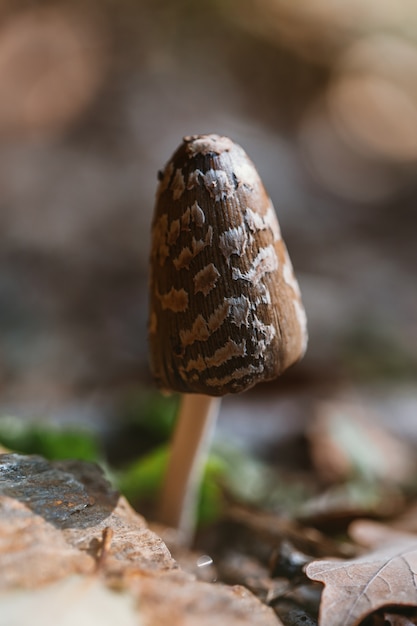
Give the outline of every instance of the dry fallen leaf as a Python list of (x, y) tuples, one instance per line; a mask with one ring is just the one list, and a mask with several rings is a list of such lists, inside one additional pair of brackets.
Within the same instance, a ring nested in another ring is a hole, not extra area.
[(380, 426), (375, 416), (366, 408), (351, 402), (320, 402), (316, 408), (316, 414), (309, 428), (308, 435), (312, 460), (321, 478), (331, 484), (345, 480), (356, 475), (368, 480), (382, 480), (390, 485), (404, 484), (414, 476), (416, 469), (415, 449), (409, 442), (399, 439)]
[(396, 532), (376, 523), (366, 522), (357, 522), (352, 527), (352, 535), (362, 543), (371, 546), (372, 550), (357, 558), (349, 560), (332, 560), (314, 561), (307, 566), (306, 573), (310, 579), (324, 583), (324, 588), (321, 603), (319, 620), (320, 626), (354, 626), (360, 623), (367, 615), (385, 606), (417, 606), (417, 536)]

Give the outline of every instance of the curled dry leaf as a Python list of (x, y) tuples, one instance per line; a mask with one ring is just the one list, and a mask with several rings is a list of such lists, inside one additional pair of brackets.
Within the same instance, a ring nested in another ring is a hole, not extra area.
[(405, 614), (400, 614), (393, 612), (389, 610), (382, 610), (372, 615), (372, 623), (368, 626), (414, 626), (417, 622), (417, 617), (414, 613), (415, 611), (406, 610)]
[(393, 531), (381, 525), (368, 522), (356, 522), (352, 528), (352, 535), (362, 543), (372, 547), (370, 551), (357, 558), (349, 560), (331, 560), (315, 561), (309, 564), (306, 569), (307, 576), (312, 580), (321, 582), (325, 585), (322, 596), (319, 620), (320, 626), (356, 626), (369, 614), (385, 606), (417, 606), (417, 537)]

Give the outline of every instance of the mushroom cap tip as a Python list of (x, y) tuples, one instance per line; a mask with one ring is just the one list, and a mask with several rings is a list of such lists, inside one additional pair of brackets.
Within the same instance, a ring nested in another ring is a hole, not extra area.
[(190, 135), (183, 137), (183, 142), (185, 145), (188, 156), (193, 157), (197, 154), (206, 155), (210, 153), (219, 154), (237, 147), (235, 143), (227, 137), (212, 133), (210, 134), (200, 134)]

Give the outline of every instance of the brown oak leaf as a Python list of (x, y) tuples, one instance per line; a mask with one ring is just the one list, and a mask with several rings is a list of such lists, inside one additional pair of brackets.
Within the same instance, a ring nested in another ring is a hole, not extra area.
[(306, 569), (307, 576), (312, 580), (321, 582), (325, 585), (321, 601), (319, 620), (320, 626), (356, 626), (369, 614), (385, 606), (417, 606), (417, 536), (397, 532), (376, 523), (361, 521), (352, 525), (351, 535), (359, 542), (368, 546), (371, 550), (358, 557), (350, 560), (324, 560), (311, 562)]

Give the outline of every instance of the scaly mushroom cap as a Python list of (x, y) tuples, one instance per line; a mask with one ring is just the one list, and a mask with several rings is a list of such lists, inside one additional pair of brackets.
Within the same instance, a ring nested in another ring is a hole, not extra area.
[(243, 391), (259, 382), (275, 378), (304, 354), (307, 342), (306, 318), (298, 287), (273, 206), (254, 166), (242, 148), (227, 138), (216, 135), (198, 135), (185, 138), (161, 174), (152, 228), (149, 337), (151, 369), (158, 384), (165, 389), (216, 396)]

